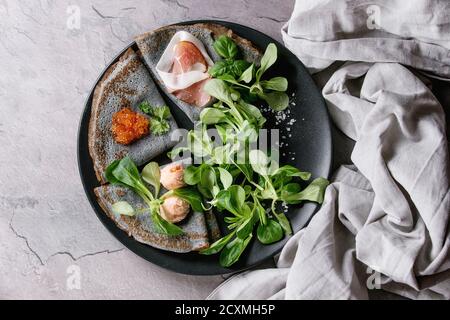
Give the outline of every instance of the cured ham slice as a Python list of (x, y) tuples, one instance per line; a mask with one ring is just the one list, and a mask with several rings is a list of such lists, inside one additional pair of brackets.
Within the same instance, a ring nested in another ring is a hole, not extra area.
[(179, 31), (173, 37), (163, 54), (157, 66), (157, 71), (167, 88), (169, 92), (174, 94), (177, 98), (189, 104), (199, 107), (203, 107), (211, 101), (211, 97), (203, 91), (204, 84), (209, 80), (208, 68), (214, 64), (208, 55), (203, 45), (196, 37), (185, 31)]
[(174, 92), (174, 95), (179, 99), (189, 104), (194, 105), (198, 107), (203, 107), (209, 104), (211, 100), (211, 96), (202, 90), (204, 86), (208, 80), (208, 79), (197, 83), (193, 85), (188, 88)]
[(196, 64), (199, 64), (199, 69), (203, 70), (207, 70), (207, 65), (206, 61), (204, 57), (200, 51), (192, 42), (186, 41), (181, 41), (175, 46), (174, 51), (174, 61), (173, 65), (172, 72), (176, 74), (180, 74), (188, 72), (194, 69)]
[[(208, 66), (204, 57), (198, 48), (191, 42), (185, 41), (181, 41), (176, 45), (175, 50), (174, 62), (172, 70), (173, 74), (182, 74), (197, 69), (202, 70), (202, 69), (207, 71)], [(187, 103), (198, 107), (202, 107), (206, 105), (211, 101), (211, 97), (202, 90), (204, 86), (209, 79), (205, 79), (196, 83), (185, 89), (174, 92), (174, 95), (179, 99)]]

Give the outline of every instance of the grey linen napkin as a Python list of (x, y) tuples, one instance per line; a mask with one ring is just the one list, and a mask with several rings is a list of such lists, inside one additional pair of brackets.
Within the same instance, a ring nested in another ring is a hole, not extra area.
[(331, 117), (338, 128), (356, 143), (351, 156), (352, 165), (339, 167), (326, 192), (324, 204), (307, 227), (291, 238), (283, 250), (277, 263), (277, 268), (245, 272), (229, 279), (210, 295), (209, 299), (368, 299), (368, 290), (380, 288), (413, 299), (450, 299), (449, 219), (450, 211), (449, 172), (449, 158), (444, 109), (413, 69), (441, 78), (450, 78), (450, 1), (354, 1), (298, 0), (291, 18), (282, 31), (285, 43), (306, 65), (313, 72), (320, 71), (337, 61), (347, 61), (330, 78), (323, 89)]

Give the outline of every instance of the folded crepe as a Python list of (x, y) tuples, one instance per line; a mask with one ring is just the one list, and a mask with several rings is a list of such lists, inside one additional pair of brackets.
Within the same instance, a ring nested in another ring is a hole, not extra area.
[(213, 48), (214, 41), (222, 35), (227, 35), (233, 39), (240, 49), (243, 59), (258, 64), (261, 58), (261, 53), (251, 42), (236, 35), (231, 30), (220, 25), (207, 23), (209, 24), (179, 25), (167, 26), (144, 34), (139, 36), (135, 39), (140, 51), (154, 78), (157, 79), (159, 85), (167, 95), (189, 118), (193, 122), (198, 120), (202, 108), (197, 107), (186, 103), (177, 98), (172, 92), (171, 88), (166, 87), (157, 69), (157, 66), (175, 34), (180, 31), (185, 31), (191, 34), (199, 40), (203, 45), (208, 55), (214, 63), (221, 60)]
[(105, 185), (94, 189), (100, 205), (108, 216), (114, 221), (118, 227), (139, 242), (146, 244), (159, 249), (180, 253), (185, 253), (193, 251), (198, 251), (209, 247), (209, 245), (220, 237), (220, 232), (217, 222), (213, 213), (209, 212), (205, 213), (195, 212), (191, 212), (187, 218), (178, 225), (183, 229), (184, 234), (179, 236), (169, 236), (157, 232), (148, 213), (142, 213), (134, 217), (116, 215), (111, 208), (113, 204), (120, 201), (126, 201), (132, 205), (136, 210), (141, 210), (147, 208), (143, 200), (131, 190), (119, 186), (109, 185)]
[(157, 136), (152, 133), (127, 146), (119, 144), (115, 141), (111, 129), (113, 115), (125, 106), (139, 113), (139, 105), (146, 100), (153, 106), (159, 107), (166, 105), (161, 96), (146, 67), (136, 52), (130, 48), (121, 56), (120, 60), (109, 68), (95, 89), (92, 106), (88, 137), (89, 141), (89, 151), (93, 161), (94, 167), (98, 180), (102, 183), (106, 182), (104, 172), (108, 165), (115, 160), (120, 159), (128, 155), (137, 165), (143, 165), (175, 145), (176, 141), (171, 141), (171, 135), (178, 127), (173, 117), (169, 120), (170, 130), (166, 135)]

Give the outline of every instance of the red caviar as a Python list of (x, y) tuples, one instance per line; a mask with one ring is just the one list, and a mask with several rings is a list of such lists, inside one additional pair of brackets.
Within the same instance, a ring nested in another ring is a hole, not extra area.
[(120, 144), (127, 145), (141, 138), (149, 133), (149, 120), (142, 115), (135, 112), (128, 108), (124, 108), (119, 111), (113, 115), (112, 126), (112, 131), (116, 142)]

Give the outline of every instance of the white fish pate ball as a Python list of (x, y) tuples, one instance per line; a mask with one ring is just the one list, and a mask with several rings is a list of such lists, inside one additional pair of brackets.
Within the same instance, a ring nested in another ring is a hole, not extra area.
[(184, 181), (184, 168), (183, 164), (179, 163), (173, 163), (168, 165), (161, 170), (161, 174), (160, 181), (164, 188), (168, 190), (172, 190), (181, 188), (186, 186), (186, 183)]
[(172, 196), (165, 199), (163, 204), (160, 207), (160, 213), (161, 217), (167, 221), (172, 223), (176, 223), (180, 222), (186, 218), (190, 211), (190, 206), (188, 202), (176, 196)]

